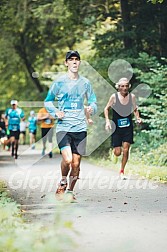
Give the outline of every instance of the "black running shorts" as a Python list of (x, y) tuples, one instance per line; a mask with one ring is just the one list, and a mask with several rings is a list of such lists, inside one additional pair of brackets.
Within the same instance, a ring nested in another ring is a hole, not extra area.
[(86, 149), (86, 141), (87, 133), (86, 131), (80, 132), (68, 132), (60, 131), (62, 132), (57, 132), (56, 137), (57, 135), (57, 141), (60, 151), (61, 151), (68, 146), (70, 146), (73, 154), (74, 153), (80, 155), (85, 155)]
[(36, 130), (29, 130), (29, 133), (33, 133), (31, 134), (36, 135)]
[(134, 143), (133, 138), (133, 128), (131, 127), (127, 127), (129, 128), (125, 128), (120, 130), (121, 129), (116, 129), (114, 133), (112, 135), (112, 147), (121, 147), (123, 142), (127, 142), (131, 144), (133, 144)]
[(41, 132), (43, 141), (44, 141), (45, 143), (48, 138), (48, 142), (51, 143), (52, 143), (52, 140), (54, 131), (54, 127), (50, 128), (41, 128)]
[(10, 137), (15, 137), (16, 140), (19, 140), (20, 130), (14, 131), (10, 130)]

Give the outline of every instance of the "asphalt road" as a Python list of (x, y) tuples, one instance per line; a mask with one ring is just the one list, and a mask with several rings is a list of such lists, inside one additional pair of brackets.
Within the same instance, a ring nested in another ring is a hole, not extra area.
[(76, 203), (66, 204), (60, 206), (60, 203), (55, 200), (55, 190), (60, 178), (60, 164), (61, 156), (55, 153), (51, 160), (47, 155), (42, 158), (40, 150), (32, 150), (25, 146), (20, 146), (20, 158), (16, 161), (10, 157), (10, 153), (0, 151), (0, 178), (6, 181), (11, 192), (12, 197), (20, 204), (25, 216), (26, 220), (32, 222), (42, 222), (45, 226), (54, 222), (56, 212), (61, 212), (62, 218), (73, 221), (74, 229), (79, 233), (74, 235), (74, 239), (79, 246), (72, 251), (91, 252), (95, 251), (98, 252), (136, 252), (147, 251), (158, 252), (156, 251), (166, 252), (167, 246), (167, 186), (135, 176), (129, 175), (128, 180), (121, 180), (116, 172), (110, 169), (89, 164), (86, 160), (82, 160), (80, 178), (77, 183), (75, 190), (77, 201)]

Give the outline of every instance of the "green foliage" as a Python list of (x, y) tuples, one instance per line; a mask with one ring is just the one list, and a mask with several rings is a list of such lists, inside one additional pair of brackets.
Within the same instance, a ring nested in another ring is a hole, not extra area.
[[(162, 2), (161, 5), (157, 4), (152, 4), (146, 1), (125, 1), (128, 3), (122, 4), (126, 2), (122, 0), (123, 1), (116, 1), (110, 9), (106, 20), (110, 21), (104, 26), (103, 14), (98, 22), (100, 29), (97, 30), (95, 34), (94, 45), (97, 49), (97, 53), (100, 57), (111, 56), (111, 58), (113, 54), (118, 55), (122, 52), (129, 56), (134, 57), (141, 51), (145, 51), (152, 55), (163, 56), (167, 57), (166, 36), (166, 29), (165, 29), (167, 20), (166, 9), (166, 1)], [(122, 3), (121, 6), (124, 6), (124, 8), (120, 8), (120, 2)], [(115, 14), (112, 13), (115, 9)]]
[[(167, 34), (165, 29), (167, 22), (166, 2), (161, 0), (148, 2), (141, 0), (137, 1), (99, 0), (85, 0), (81, 1), (69, 0), (46, 0), (40, 1), (22, 0), (10, 1), (2, 0), (0, 7), (0, 29), (1, 33), (0, 42), (0, 75), (1, 111), (8, 107), (10, 99), (27, 100), (44, 100), (47, 91), (46, 80), (43, 73), (49, 71), (62, 71), (61, 65), (63, 61), (65, 52), (70, 49), (76, 49), (80, 51), (84, 59), (88, 60), (95, 69), (114, 87), (114, 83), (110, 81), (107, 70), (112, 61), (119, 58), (124, 59), (130, 62), (134, 69), (134, 75), (132, 81), (134, 87), (141, 83), (145, 83), (149, 85), (153, 91), (151, 96), (139, 107), (144, 121), (142, 129), (142, 134), (146, 134), (145, 140), (150, 146), (146, 150), (165, 142), (166, 136), (166, 72), (167, 68), (166, 64), (166, 60), (160, 57), (167, 57)], [(108, 97), (104, 91), (104, 99), (98, 99), (99, 107), (103, 107), (107, 101)], [(97, 150), (103, 153), (108, 147), (109, 141), (107, 141)], [(101, 82), (97, 80), (96, 85), (97, 98), (102, 97), (98, 92), (98, 88)], [(32, 72), (39, 72), (39, 78), (32, 78)], [(27, 114), (29, 113), (29, 109), (25, 109)], [(94, 136), (98, 139), (97, 132)], [(137, 141), (140, 136), (136, 136)], [(102, 112), (100, 116), (104, 116)], [(103, 134), (102, 130), (99, 134)]]
[(0, 196), (4, 191), (5, 193), (5, 191), (7, 187), (6, 183), (5, 182), (0, 180)]
[[(135, 138), (135, 142), (134, 147), (136, 150), (138, 156), (141, 157), (146, 156), (146, 161), (155, 165), (166, 165), (165, 152), (165, 147), (163, 152), (157, 150), (167, 142), (167, 131), (166, 127), (167, 121), (167, 116), (166, 112), (167, 104), (167, 98), (166, 77), (167, 67), (165, 58), (159, 60), (154, 56), (150, 56), (146, 53), (139, 53), (138, 57), (134, 58), (129, 57), (125, 59), (132, 64), (133, 69), (134, 73), (133, 77), (131, 81), (132, 85), (132, 92), (135, 87), (142, 83), (147, 84), (152, 90), (152, 94), (139, 105), (139, 109), (143, 122), (142, 128), (134, 127)], [(104, 58), (98, 59), (98, 56), (93, 62), (94, 66), (102, 76), (109, 81), (107, 69), (108, 69), (110, 63), (115, 59), (115, 55), (110, 58)], [(96, 157), (100, 156), (106, 157), (106, 153), (107, 153), (110, 146), (110, 139), (107, 140), (92, 154)], [(152, 154), (152, 150), (156, 150), (158, 154), (154, 161)], [(97, 97), (100, 89), (96, 91)], [(99, 135), (104, 134), (103, 132), (99, 132)], [(107, 94), (104, 94), (104, 97), (107, 97)], [(107, 100), (104, 101), (107, 103)]]
[(144, 155), (142, 157), (144, 162), (145, 160), (147, 163), (159, 166), (167, 165), (167, 156), (166, 152), (167, 144), (165, 143), (160, 145), (159, 146), (159, 147), (154, 149), (154, 148)]
[(166, 165), (166, 151), (165, 151), (167, 136), (167, 131), (166, 127), (167, 121), (167, 116), (166, 112), (167, 104), (167, 98), (166, 75), (167, 67), (166, 63), (166, 59), (163, 59), (159, 62), (156, 57), (151, 57), (145, 53), (140, 53), (139, 56), (133, 63), (135, 67), (134, 70), (135, 77), (138, 83), (138, 84), (143, 83), (147, 84), (151, 87), (152, 91), (150, 97), (145, 100), (140, 106), (140, 112), (143, 119), (143, 125), (140, 134), (139, 131), (136, 135), (136, 142), (134, 147), (137, 147), (137, 151), (138, 155), (148, 163), (156, 165)]
[(3, 252), (24, 252), (22, 251), (29, 252), (60, 252), (69, 249), (73, 249), (76, 245), (71, 237), (71, 235), (74, 231), (72, 222), (68, 220), (64, 221), (62, 218), (61, 207), (57, 208), (57, 211), (55, 215), (55, 224), (46, 226), (39, 224), (28, 224), (24, 222), (21, 216), (20, 205), (8, 198), (6, 193), (2, 192), (0, 195), (0, 245), (1, 243), (0, 251)]
[(143, 53), (139, 55), (138, 61), (137, 59), (134, 65), (138, 66), (134, 69), (136, 80), (140, 83), (144, 83), (149, 85), (152, 89), (152, 93), (148, 99), (140, 105), (140, 110), (143, 117), (144, 118), (145, 130), (150, 136), (150, 138), (154, 137), (158, 141), (162, 138), (167, 137), (167, 132), (166, 128), (167, 120), (166, 110), (167, 106), (167, 99), (166, 76), (167, 66), (165, 62), (161, 63), (154, 57), (149, 57), (147, 54)]
[[(130, 158), (127, 165), (126, 166), (126, 174), (132, 175), (133, 174), (141, 176), (139, 177), (144, 177), (148, 179), (154, 180), (158, 182), (167, 183), (167, 170), (166, 166), (160, 166), (159, 164), (153, 165), (148, 163), (148, 158), (147, 158), (144, 156), (140, 156), (140, 152), (136, 152), (136, 149), (135, 152), (133, 146), (132, 148)], [(118, 160), (117, 164), (114, 164), (111, 160), (109, 150), (107, 153), (108, 156), (102, 157), (95, 157), (97, 158), (91, 157), (90, 156), (89, 161), (99, 166), (107, 168), (112, 169), (118, 172), (120, 168), (121, 157), (118, 158)]]
[(161, 3), (165, 0), (147, 0), (148, 2), (152, 2), (153, 4), (160, 3)]
[[(124, 28), (123, 16), (126, 9), (120, 11), (120, 1), (108, 0), (89, 1), (85, 0), (78, 2), (74, 1), (54, 0), (35, 1), (25, 0), (8, 1), (2, 0), (0, 10), (0, 24), (1, 30), (0, 47), (1, 51), (0, 60), (0, 72), (1, 76), (0, 85), (3, 96), (2, 101), (2, 107), (5, 107), (11, 97), (19, 98), (23, 100), (27, 99), (42, 100), (46, 93), (45, 82), (42, 76), (44, 72), (56, 68), (65, 58), (61, 56), (68, 50), (74, 48), (81, 50), (84, 56), (88, 49), (85, 42), (84, 48), (82, 48), (81, 42), (90, 40), (94, 45), (94, 50), (99, 57), (111, 58), (120, 56), (120, 51), (126, 58), (131, 55), (136, 56), (138, 52), (144, 50), (152, 54), (165, 55), (166, 45), (166, 34), (164, 29), (166, 22), (166, 6), (164, 2), (161, 6), (141, 1), (134, 2), (128, 1), (130, 19), (130, 23)], [(124, 45), (125, 39), (130, 39), (134, 41), (132, 45), (129, 49)], [(39, 72), (39, 77), (37, 80), (31, 76), (33, 72)], [(26, 97), (25, 93), (30, 95)]]

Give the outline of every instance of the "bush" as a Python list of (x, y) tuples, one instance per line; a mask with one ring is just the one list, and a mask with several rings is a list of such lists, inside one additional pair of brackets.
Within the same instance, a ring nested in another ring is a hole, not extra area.
[[(1, 186), (0, 200), (0, 252), (46, 252), (46, 251), (53, 252), (61, 252), (67, 249), (73, 249), (75, 245), (74, 241), (71, 237), (71, 235), (74, 231), (71, 221), (63, 221), (61, 214), (60, 216), (61, 209), (57, 209), (55, 217), (55, 224), (43, 227), (45, 226), (38, 224), (28, 224), (24, 222), (22, 216), (21, 217), (20, 205), (10, 199), (7, 195), (3, 188)], [(0, 183), (2, 185), (4, 183)]]

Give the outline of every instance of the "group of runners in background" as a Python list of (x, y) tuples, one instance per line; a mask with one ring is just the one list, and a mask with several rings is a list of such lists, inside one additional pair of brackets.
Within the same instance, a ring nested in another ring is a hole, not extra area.
[[(35, 148), (37, 124), (39, 121), (41, 124), (41, 134), (43, 141), (42, 155), (45, 155), (46, 147), (46, 138), (48, 135), (49, 147), (49, 157), (52, 157), (52, 152), (53, 146), (52, 142), (54, 122), (56, 119), (56, 133), (57, 143), (62, 157), (61, 166), (61, 179), (56, 190), (56, 196), (60, 198), (66, 193), (70, 194), (75, 201), (75, 197), (73, 192), (77, 179), (79, 178), (81, 158), (85, 153), (86, 149), (87, 127), (87, 123), (93, 124), (91, 117), (97, 112), (97, 100), (91, 84), (89, 80), (78, 73), (79, 67), (81, 62), (80, 55), (77, 51), (70, 51), (66, 53), (65, 61), (65, 65), (67, 68), (67, 73), (61, 76), (56, 80), (54, 81), (49, 90), (46, 98), (44, 102), (44, 108), (40, 109), (36, 116), (34, 111), (31, 111), (28, 120), (28, 126), (26, 123), (24, 112), (22, 109), (17, 107), (18, 103), (15, 99), (11, 101), (11, 108), (7, 109), (4, 116), (5, 127), (8, 128), (11, 147), (11, 155), (17, 159), (18, 155), (18, 143), (20, 134), (23, 134), (23, 145), (25, 141), (24, 135), (27, 127), (29, 128), (30, 141), (31, 149)], [(135, 95), (128, 92), (131, 85), (128, 79), (123, 76), (121, 77), (116, 85), (117, 92), (111, 95), (104, 110), (104, 114), (106, 122), (105, 127), (107, 131), (112, 129), (112, 124), (115, 124), (115, 130), (112, 135), (112, 158), (113, 162), (117, 162), (117, 158), (122, 154), (121, 166), (119, 172), (121, 176), (124, 176), (124, 172), (125, 166), (128, 160), (130, 145), (133, 144), (133, 130), (132, 113), (134, 113), (138, 123), (142, 123), (136, 103)], [(109, 111), (111, 108), (113, 112), (111, 121), (109, 117)], [(54, 106), (55, 97), (58, 101), (58, 107)]]
[(1, 114), (0, 121), (0, 132), (1, 144), (3, 144), (3, 149), (11, 150), (11, 156), (17, 159), (18, 157), (18, 149), (19, 143), (25, 145), (26, 143), (26, 133), (28, 128), (29, 135), (29, 139), (28, 141), (31, 149), (35, 149), (36, 137), (37, 132), (38, 124), (40, 124), (42, 141), (43, 146), (41, 155), (45, 156), (46, 144), (48, 138), (49, 151), (48, 154), (51, 159), (52, 157), (52, 153), (53, 145), (52, 147), (53, 133), (54, 121), (44, 107), (40, 109), (37, 114), (32, 110), (26, 120), (25, 114), (23, 110), (18, 105), (18, 100), (11, 100), (11, 107), (7, 108), (5, 112)]

